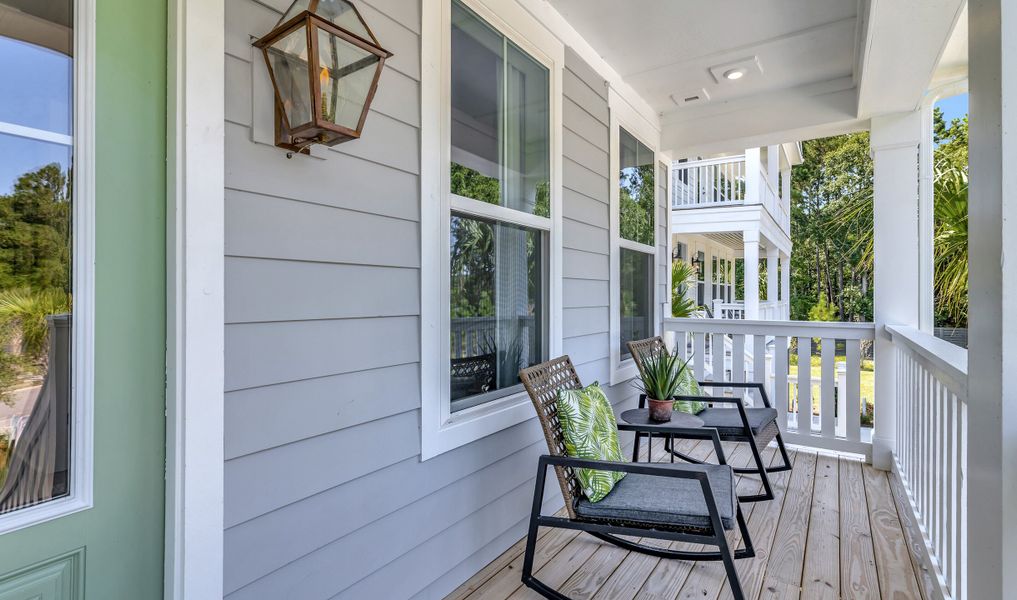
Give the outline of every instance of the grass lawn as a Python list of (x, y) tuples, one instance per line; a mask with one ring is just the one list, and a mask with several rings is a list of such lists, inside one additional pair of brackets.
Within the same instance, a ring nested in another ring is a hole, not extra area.
[[(866, 404), (866, 412), (862, 416), (862, 426), (871, 426), (874, 400), (874, 370), (872, 361), (863, 359), (861, 363), (860, 392), (862, 398)], [(811, 376), (813, 380), (811, 395), (814, 415), (818, 415), (820, 408), (820, 381), (822, 376), (821, 369), (821, 356), (811, 356)], [(791, 354), (790, 361), (789, 381), (797, 382), (798, 370), (798, 364), (797, 355)], [(845, 357), (836, 357), (836, 363), (845, 363)]]

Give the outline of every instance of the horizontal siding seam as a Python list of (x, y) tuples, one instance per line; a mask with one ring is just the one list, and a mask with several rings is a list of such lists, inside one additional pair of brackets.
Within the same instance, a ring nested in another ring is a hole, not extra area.
[[(603, 125), (605, 129), (609, 127), (609, 123), (605, 122), (599, 117), (588, 110), (580, 98), (576, 98), (568, 94), (563, 93), (563, 97), (569, 100), (581, 110), (599, 123)], [(577, 76), (580, 81), (595, 94), (600, 97), (587, 83)], [(607, 108), (608, 104), (607, 100), (604, 100), (604, 107)]]
[[(393, 558), (373, 571), (364, 574), (364, 576), (353, 582), (347, 587), (337, 591), (333, 597), (354, 586), (368, 577), (382, 569), (424, 544), (444, 534), (444, 533), (464, 520), (485, 509), (489, 505), (484, 505), (452, 523), (445, 528), (431, 536), (423, 540), (418, 544)], [(529, 475), (527, 480), (507, 491), (504, 495), (509, 495), (526, 486), (533, 485), (534, 475)], [(546, 443), (543, 439), (535, 443)]]
[[(428, 494), (411, 502), (398, 507), (383, 515), (347, 533), (340, 537), (325, 543), (297, 557), (230, 592), (231, 595), (306, 557), (327, 547), (337, 543), (350, 536), (365, 529), (403, 509), (460, 482), (478, 473), (482, 470), (490, 468), (498, 463), (509, 459), (516, 455), (526, 451), (534, 445), (547, 443), (541, 438), (477, 470), (456, 479), (432, 491)], [(361, 581), (402, 556), (430, 540), (440, 535), (449, 529), (477, 512), (486, 508), (486, 504), (476, 510), (470, 512), (433, 535), (425, 539), (405, 552), (401, 553), (374, 570), (365, 574), (345, 588), (336, 591), (337, 594)], [(519, 485), (512, 488), (508, 494), (533, 481), (534, 476), (530, 475), (528, 480)], [(323, 493), (341, 486), (336, 486), (327, 490), (323, 490), (305, 498), (287, 504), (287, 506), (319, 494)], [(340, 485), (348, 485), (372, 473), (367, 473)], [(382, 468), (387, 468), (408, 460), (413, 460), (417, 457), (410, 457)], [(242, 523), (236, 523), (229, 528), (236, 527)]]
[[(332, 373), (321, 374), (310, 377), (281, 381), (275, 381), (270, 383), (234, 388), (230, 388), (223, 390), (226, 394), (251, 390), (315, 380), (324, 378), (363, 372), (406, 365), (419, 365), (419, 360), (410, 361), (362, 369), (356, 369), (349, 371), (343, 371)], [(388, 317), (368, 317), (371, 318), (390, 318)]]
[[(411, 223), (419, 225), (419, 219), (412, 219), (355, 208), (313, 201), (301, 198), (296, 198), (271, 194), (249, 189), (225, 186), (224, 190), (229, 191), (282, 201), (286, 201), (300, 203), (342, 211), (356, 213), (368, 216)], [(326, 261), (305, 261), (308, 262), (328, 262)], [(287, 260), (305, 260), (303, 259), (284, 259)]]
[[(589, 143), (595, 147), (599, 148), (601, 147), (600, 143), (590, 139), (586, 136), (578, 132), (573, 128), (568, 126), (568, 119), (562, 119), (562, 126)], [(584, 113), (588, 115), (598, 123), (603, 125), (605, 131), (609, 129), (609, 125), (604, 125), (601, 121), (591, 114), (576, 101), (566, 96), (563, 97), (566, 99), (578, 108)]]
[[(581, 140), (585, 142), (603, 154), (609, 159), (609, 152), (577, 131), (564, 122), (563, 123), (563, 129), (571, 133)], [(563, 156), (570, 157), (570, 153), (563, 151)]]
[[(235, 455), (225, 459), (224, 464), (227, 464), (235, 460), (256, 455), (262, 453), (280, 449), (291, 445), (308, 441), (317, 438), (378, 421), (412, 412), (419, 411), (419, 407), (413, 407), (405, 410), (382, 415), (377, 417), (354, 423), (333, 430), (322, 432), (266, 447), (257, 450)], [(307, 496), (293, 502), (298, 502), (311, 496)], [(242, 523), (237, 523), (230, 526), (232, 528)], [(316, 492), (313, 496), (323, 492)], [(381, 367), (385, 369), (391, 367)], [(293, 504), (291, 503), (282, 506)], [(252, 518), (258, 518), (257, 516)]]
[[(236, 325), (251, 325), (274, 324), (296, 323), (319, 322), (350, 321), (368, 319), (383, 319), (396, 318), (419, 317), (421, 313), (418, 311), (414, 313), (396, 313), (383, 315), (326, 317), (280, 319), (253, 320), (247, 321), (225, 321), (225, 325), (229, 326)], [(387, 367), (396, 365), (386, 365)]]
[[(275, 256), (244, 254), (229, 253), (224, 255), (225, 258), (232, 258), (256, 260), (293, 262), (299, 263), (365, 267), (384, 269), (404, 269), (418, 271), (420, 270), (419, 265), (413, 266), (358, 262), (351, 262), (343, 260), (316, 260), (304, 258), (299, 259), (293, 258)], [(417, 314), (408, 316), (419, 316), (419, 312)]]
[[(608, 176), (600, 173), (588, 167), (582, 163), (571, 157), (567, 155), (563, 155), (563, 158), (568, 161), (588, 172), (592, 174), (598, 178), (603, 180), (606, 184), (608, 180)], [(568, 187), (574, 191), (578, 191), (568, 186), (564, 181), (563, 183), (564, 187)]]

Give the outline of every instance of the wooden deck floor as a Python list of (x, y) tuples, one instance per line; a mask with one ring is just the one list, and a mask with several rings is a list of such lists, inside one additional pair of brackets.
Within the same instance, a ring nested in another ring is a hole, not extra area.
[[(793, 471), (771, 475), (777, 497), (774, 501), (742, 505), (757, 552), (756, 558), (737, 561), (741, 581), (748, 599), (928, 599), (929, 576), (920, 569), (908, 529), (902, 525), (898, 504), (903, 499), (892, 477), (858, 461), (800, 450), (792, 452)], [(732, 598), (721, 564), (713, 562), (698, 563), (657, 558), (629, 552), (574, 531), (541, 529), (534, 565), (540, 579), (574, 599), (620, 600), (643, 599), (667, 600), (682, 599), (711, 600)], [(493, 600), (541, 598), (520, 583), (524, 539), (520, 541), (452, 593), (446, 600)], [(747, 464), (750, 455), (746, 446), (742, 444), (725, 447), (731, 465)], [(714, 452), (703, 442), (682, 442), (692, 455), (709, 458)], [(752, 493), (761, 488), (757, 477), (746, 476), (739, 478), (739, 494)], [(764, 450), (764, 459), (776, 462), (774, 447)], [(654, 447), (655, 460), (663, 460), (659, 442)], [(741, 543), (736, 533), (728, 539)], [(675, 548), (690, 545), (674, 543)]]

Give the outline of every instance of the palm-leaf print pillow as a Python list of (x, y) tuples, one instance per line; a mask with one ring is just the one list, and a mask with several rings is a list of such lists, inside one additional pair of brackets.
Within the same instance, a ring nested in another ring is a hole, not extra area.
[[(617, 423), (611, 406), (599, 384), (595, 382), (583, 389), (559, 391), (557, 402), (558, 416), (561, 423), (566, 451), (569, 456), (595, 460), (624, 461), (618, 441)], [(587, 469), (576, 469), (576, 475), (585, 496), (592, 502), (597, 502), (604, 498), (626, 474), (622, 472)]]
[[(682, 373), (683, 381), (679, 389), (679, 395), (688, 396), (703, 396), (702, 391), (698, 383), (695, 379), (691, 369), (685, 368)], [(701, 412), (707, 408), (707, 403), (703, 402), (676, 400), (673, 409), (695, 415)]]

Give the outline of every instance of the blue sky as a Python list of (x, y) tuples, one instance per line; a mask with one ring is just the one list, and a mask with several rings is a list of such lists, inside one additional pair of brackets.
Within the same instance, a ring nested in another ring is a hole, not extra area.
[(939, 108), (943, 111), (946, 123), (948, 124), (955, 118), (963, 117), (968, 114), (968, 93), (954, 96), (938, 101), (935, 106)]
[[(71, 134), (71, 77), (72, 61), (70, 57), (41, 47), (0, 36), (0, 81), (4, 82), (4, 93), (0, 94), (0, 121), (63, 134)], [(0, 134), (0, 194), (10, 193), (18, 176), (53, 162), (60, 162), (65, 169), (70, 165), (70, 150), (65, 146)], [(18, 90), (14, 94), (8, 90)]]

